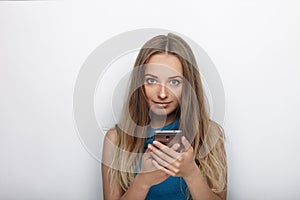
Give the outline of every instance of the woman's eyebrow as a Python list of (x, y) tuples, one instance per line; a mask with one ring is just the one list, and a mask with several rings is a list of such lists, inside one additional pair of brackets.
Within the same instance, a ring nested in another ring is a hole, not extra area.
[[(168, 79), (179, 78), (183, 79), (183, 76), (178, 75), (174, 76), (168, 77)], [(158, 77), (152, 74), (146, 74), (143, 76), (147, 77), (145, 76), (150, 76), (155, 78), (159, 78)]]
[(151, 76), (157, 78), (159, 78), (157, 76), (150, 74), (146, 74), (143, 76)]
[(168, 79), (179, 78), (183, 79), (183, 76), (177, 75), (178, 76), (173, 76), (168, 78)]

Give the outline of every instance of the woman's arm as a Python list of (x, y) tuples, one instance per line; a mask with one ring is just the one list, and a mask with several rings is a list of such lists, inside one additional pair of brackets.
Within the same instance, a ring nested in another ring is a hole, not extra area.
[(195, 168), (192, 172), (191, 170), (191, 176), (189, 177), (184, 178), (187, 184), (192, 197), (193, 197), (194, 200), (226, 200), (226, 191), (220, 192), (222, 193), (217, 194), (213, 192), (212, 191), (208, 185), (202, 174), (200, 170), (196, 165)]
[[(124, 192), (118, 183), (113, 183), (111, 184), (110, 170), (113, 170), (110, 168), (112, 165), (112, 152), (114, 152), (115, 144), (116, 144), (117, 134), (116, 129), (112, 129), (107, 132), (107, 133), (104, 140), (102, 158), (102, 165), (101, 163), (102, 171), (102, 175), (103, 195), (105, 200), (119, 200), (123, 194)], [(113, 186), (114, 190), (112, 192), (112, 188), (109, 186)]]
[[(110, 183), (111, 179), (109, 171), (112, 164), (112, 153), (116, 147), (117, 133), (115, 129), (111, 129), (111, 130), (107, 132), (104, 143), (102, 161), (102, 168), (103, 190), (104, 200), (124, 200), (128, 199), (133, 200), (141, 200), (145, 199), (148, 192), (151, 186), (160, 183), (170, 176), (160, 170), (159, 170), (153, 165), (153, 161), (150, 155), (150, 149), (148, 148), (142, 158), (142, 167), (141, 171), (135, 178), (126, 192), (122, 190), (122, 189), (118, 181), (114, 183)], [(113, 192), (111, 186), (115, 187)], [(110, 169), (113, 170), (118, 170), (116, 169)]]
[[(153, 153), (153, 157), (156, 162), (157, 167), (160, 167), (161, 170), (168, 174), (172, 176), (182, 176), (186, 182), (192, 197), (195, 200), (226, 200), (226, 190), (218, 194), (214, 193), (209, 186), (209, 183), (207, 183), (202, 174), (202, 173), (196, 164), (194, 160), (194, 155), (192, 147), (187, 140), (183, 136), (182, 142), (186, 150), (180, 155), (179, 153), (172, 151), (164, 145), (156, 141), (154, 143), (155, 146), (151, 146)], [(224, 151), (224, 146), (222, 140), (218, 140), (214, 147), (220, 150)]]
[[(222, 192), (217, 194), (212, 191), (209, 185), (203, 176), (198, 166), (197, 166), (195, 162), (189, 174), (185, 175), (184, 179), (188, 186), (190, 193), (194, 200), (226, 200), (226, 190), (222, 191)], [(221, 143), (223, 142), (219, 140), (216, 145), (216, 146), (221, 147), (225, 147)]]
[(125, 199), (140, 200), (145, 199), (146, 196), (148, 192), (149, 188), (142, 180), (143, 178), (138, 175), (135, 178), (133, 182), (127, 191), (125, 192), (122, 190), (118, 183), (115, 183), (111, 185), (115, 187), (114, 191), (111, 191), (110, 184), (110, 178), (108, 173), (109, 169), (105, 164), (102, 164), (102, 169), (103, 187), (103, 191), (104, 199), (107, 200), (127, 200)]

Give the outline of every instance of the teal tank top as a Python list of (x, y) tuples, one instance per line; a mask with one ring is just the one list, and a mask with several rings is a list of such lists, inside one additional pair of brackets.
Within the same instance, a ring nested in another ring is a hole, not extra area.
[[(187, 198), (187, 187), (186, 183), (182, 177), (175, 177), (171, 176), (159, 184), (152, 186), (148, 192), (147, 197), (146, 195), (146, 200), (164, 200), (168, 199), (175, 200), (186, 200)], [(154, 131), (157, 130), (175, 130), (179, 128), (179, 119), (176, 119), (174, 122), (161, 128), (155, 129), (154, 129), (150, 127), (148, 130), (148, 136), (145, 143), (144, 148), (144, 152), (147, 148), (148, 144), (152, 144), (153, 143), (154, 135)]]

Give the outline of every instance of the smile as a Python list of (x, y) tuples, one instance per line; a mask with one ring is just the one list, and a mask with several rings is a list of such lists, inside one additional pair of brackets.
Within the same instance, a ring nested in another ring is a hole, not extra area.
[(166, 107), (172, 102), (159, 102), (153, 101), (157, 106), (162, 107)]

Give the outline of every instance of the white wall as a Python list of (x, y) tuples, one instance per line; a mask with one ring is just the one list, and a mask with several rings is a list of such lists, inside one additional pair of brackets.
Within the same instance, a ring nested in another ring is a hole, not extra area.
[(226, 144), (229, 168), (229, 184), (228, 199), (300, 199), (300, 174), (298, 170), (300, 162), (299, 149), (300, 132), (298, 126), (300, 115), (300, 88), (300, 58), (300, 18), (298, 1), (287, 0), (217, 1), (135, 1), (86, 2), (58, 1), (0, 2), (0, 174), (0, 199), (102, 199), (100, 165), (87, 151), (78, 136), (73, 116), (73, 92), (76, 79), (82, 65), (91, 52), (103, 42), (115, 35), (138, 28), (160, 28), (172, 30), (184, 34), (199, 44), (207, 53), (215, 64), (222, 79), (226, 97), (226, 113), (224, 125), (227, 138)]

